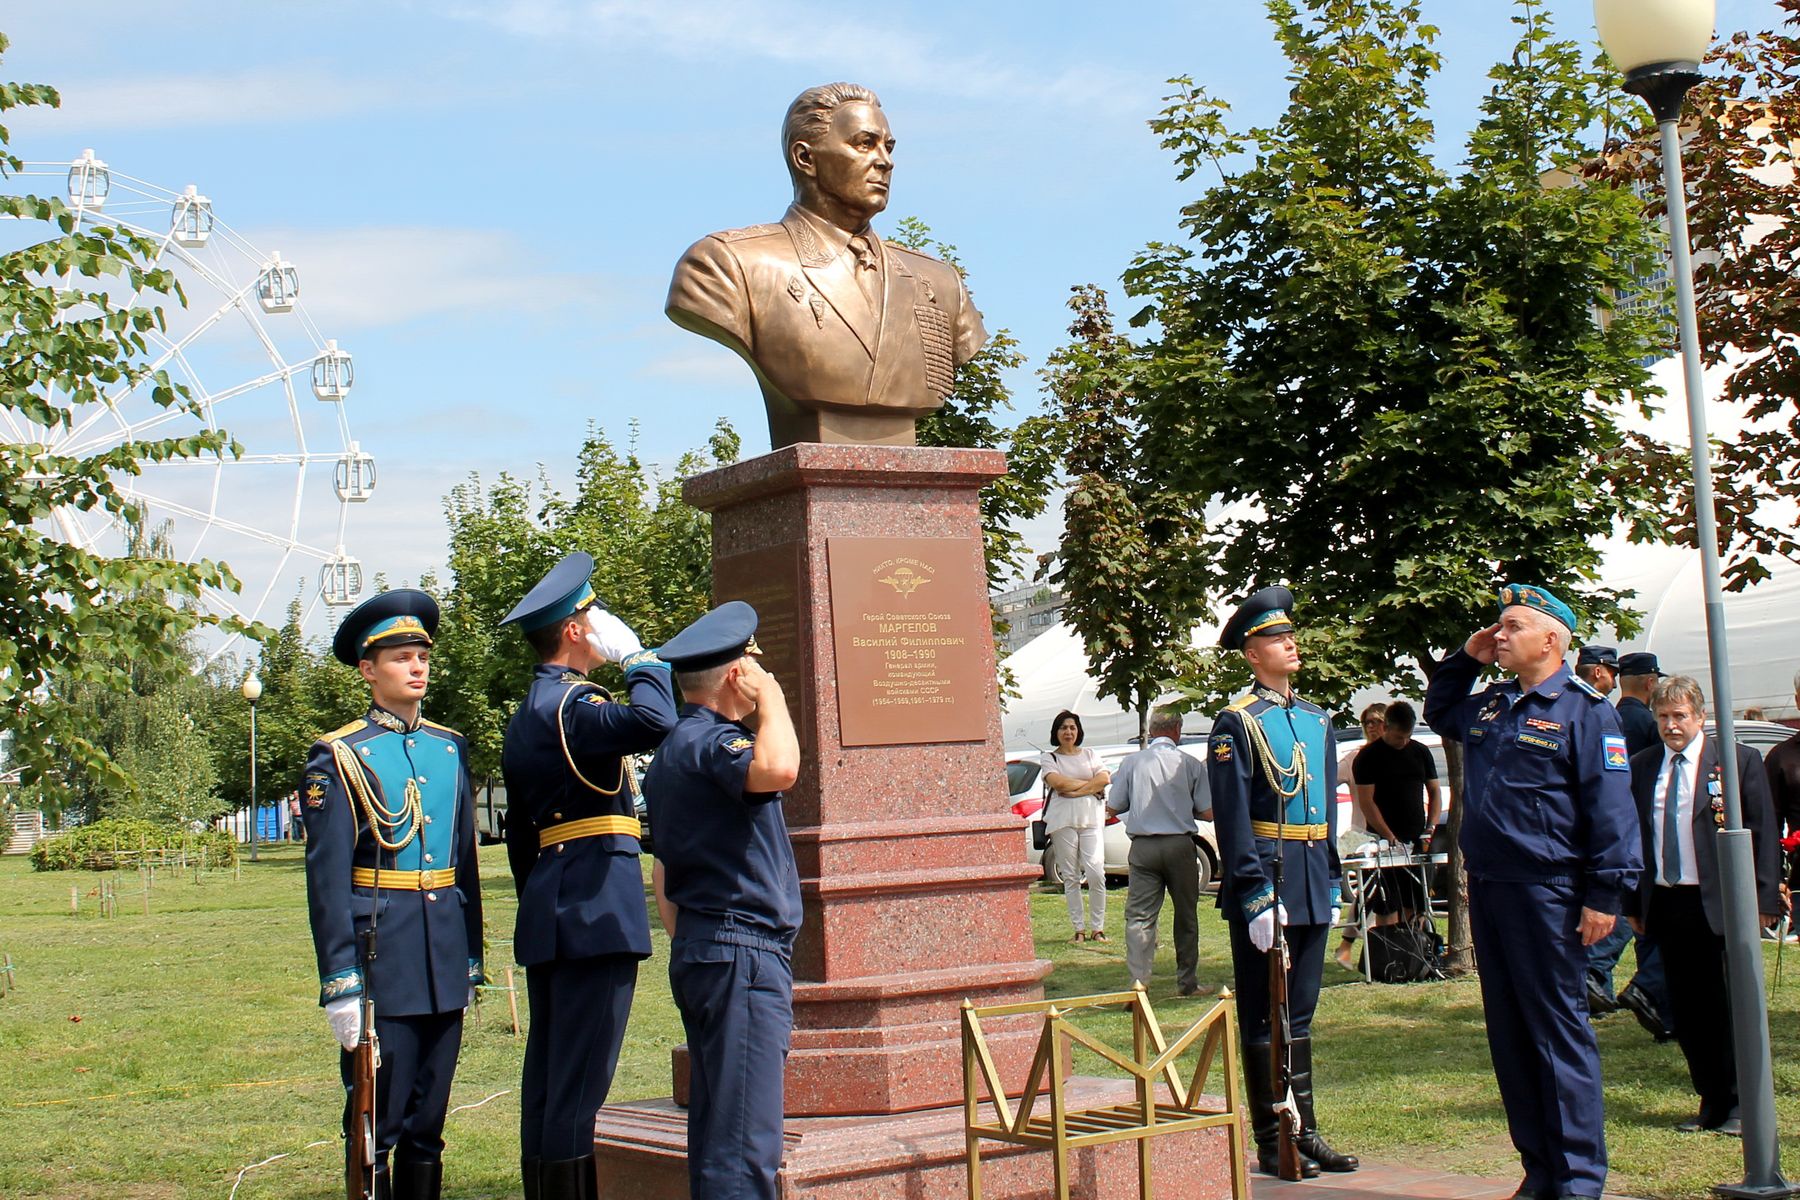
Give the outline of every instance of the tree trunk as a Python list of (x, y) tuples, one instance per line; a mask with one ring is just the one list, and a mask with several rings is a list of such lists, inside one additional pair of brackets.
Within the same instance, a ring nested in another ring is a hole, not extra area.
[[(1463, 745), (1438, 731), (1445, 754), (1449, 793), (1447, 828), (1448, 852), (1448, 931), (1445, 967), (1453, 975), (1466, 974), (1476, 970), (1468, 908), (1468, 880), (1460, 845), (1460, 834), (1464, 812), (1463, 802), (1464, 772)], [(1437, 660), (1427, 652), (1416, 656), (1428, 686), (1437, 669)]]

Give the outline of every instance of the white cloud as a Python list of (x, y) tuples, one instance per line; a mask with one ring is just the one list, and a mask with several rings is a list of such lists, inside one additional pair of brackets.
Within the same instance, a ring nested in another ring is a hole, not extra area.
[(417, 94), (390, 82), (345, 77), (313, 64), (289, 62), (229, 73), (148, 75), (132, 78), (78, 81), (58, 85), (62, 103), (58, 110), (36, 109), (31, 119), (62, 128), (86, 130), (167, 129), (182, 127), (307, 122), (401, 104), (416, 104)]
[(1143, 80), (1119, 69), (1080, 64), (1057, 70), (1038, 64), (1013, 63), (991, 54), (970, 54), (943, 41), (870, 20), (866, 11), (836, 19), (822, 18), (819, 9), (782, 0), (690, 0), (676, 5), (663, 0), (512, 0), (497, 4), (465, 5), (448, 10), (457, 17), (490, 24), (516, 36), (562, 40), (582, 36), (620, 51), (644, 49), (692, 60), (743, 58), (806, 65), (841, 74), (845, 63), (855, 64), (856, 78), (924, 89), (968, 100), (1012, 96), (1073, 109), (1141, 112)]
[(512, 231), (471, 228), (431, 228), (398, 226), (327, 230), (256, 230), (246, 235), (258, 246), (280, 249), (283, 259), (297, 265), (301, 302), (319, 328), (333, 330), (397, 325), (421, 317), (463, 312), (503, 312), (523, 316), (580, 311), (593, 315), (614, 294), (600, 274), (554, 270), (540, 261), (542, 255)]

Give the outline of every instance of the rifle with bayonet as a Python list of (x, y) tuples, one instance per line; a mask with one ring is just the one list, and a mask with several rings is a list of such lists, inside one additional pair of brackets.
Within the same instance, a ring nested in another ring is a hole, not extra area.
[(1285, 839), (1285, 798), (1280, 798), (1277, 814), (1277, 830), (1274, 866), (1274, 932), (1268, 958), (1269, 966), (1271, 1095), (1274, 1099), (1273, 1109), (1278, 1119), (1278, 1177), (1284, 1180), (1297, 1181), (1304, 1177), (1298, 1147), (1299, 1120), (1291, 1085), (1291, 1024), (1289, 998), (1290, 953), (1283, 922), (1282, 898)]

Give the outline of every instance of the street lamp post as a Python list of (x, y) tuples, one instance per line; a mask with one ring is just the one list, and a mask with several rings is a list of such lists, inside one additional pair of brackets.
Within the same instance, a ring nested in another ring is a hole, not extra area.
[(1678, 120), (1686, 93), (1703, 78), (1698, 66), (1712, 40), (1715, 0), (1595, 0), (1596, 28), (1607, 53), (1624, 72), (1624, 89), (1645, 99), (1658, 123), (1688, 418), (1697, 538), (1702, 564), (1709, 661), (1724, 797), (1724, 825), (1717, 836), (1732, 1025), (1739, 1094), (1745, 1176), (1742, 1183), (1715, 1188), (1724, 1197), (1787, 1197), (1797, 1191), (1780, 1173), (1759, 920), (1756, 905), (1752, 835), (1743, 825), (1714, 502)]
[(256, 705), (262, 693), (262, 684), (253, 670), (244, 680), (240, 691), (250, 705), (250, 780), (251, 862), (258, 862), (259, 832), (259, 814), (257, 806), (256, 745)]

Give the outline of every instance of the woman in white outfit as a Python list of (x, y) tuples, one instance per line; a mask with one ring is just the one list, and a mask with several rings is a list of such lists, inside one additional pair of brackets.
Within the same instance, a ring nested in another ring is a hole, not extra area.
[[(1053, 862), (1063, 884), (1075, 941), (1108, 941), (1104, 923), (1106, 893), (1102, 849), (1104, 817), (1103, 798), (1110, 777), (1093, 751), (1080, 748), (1085, 735), (1079, 716), (1064, 710), (1053, 720), (1052, 741), (1056, 749), (1041, 756), (1043, 775), (1049, 794), (1045, 811), (1046, 829), (1050, 837)], [(1087, 883), (1087, 913), (1084, 925), (1081, 887), (1084, 877)]]

